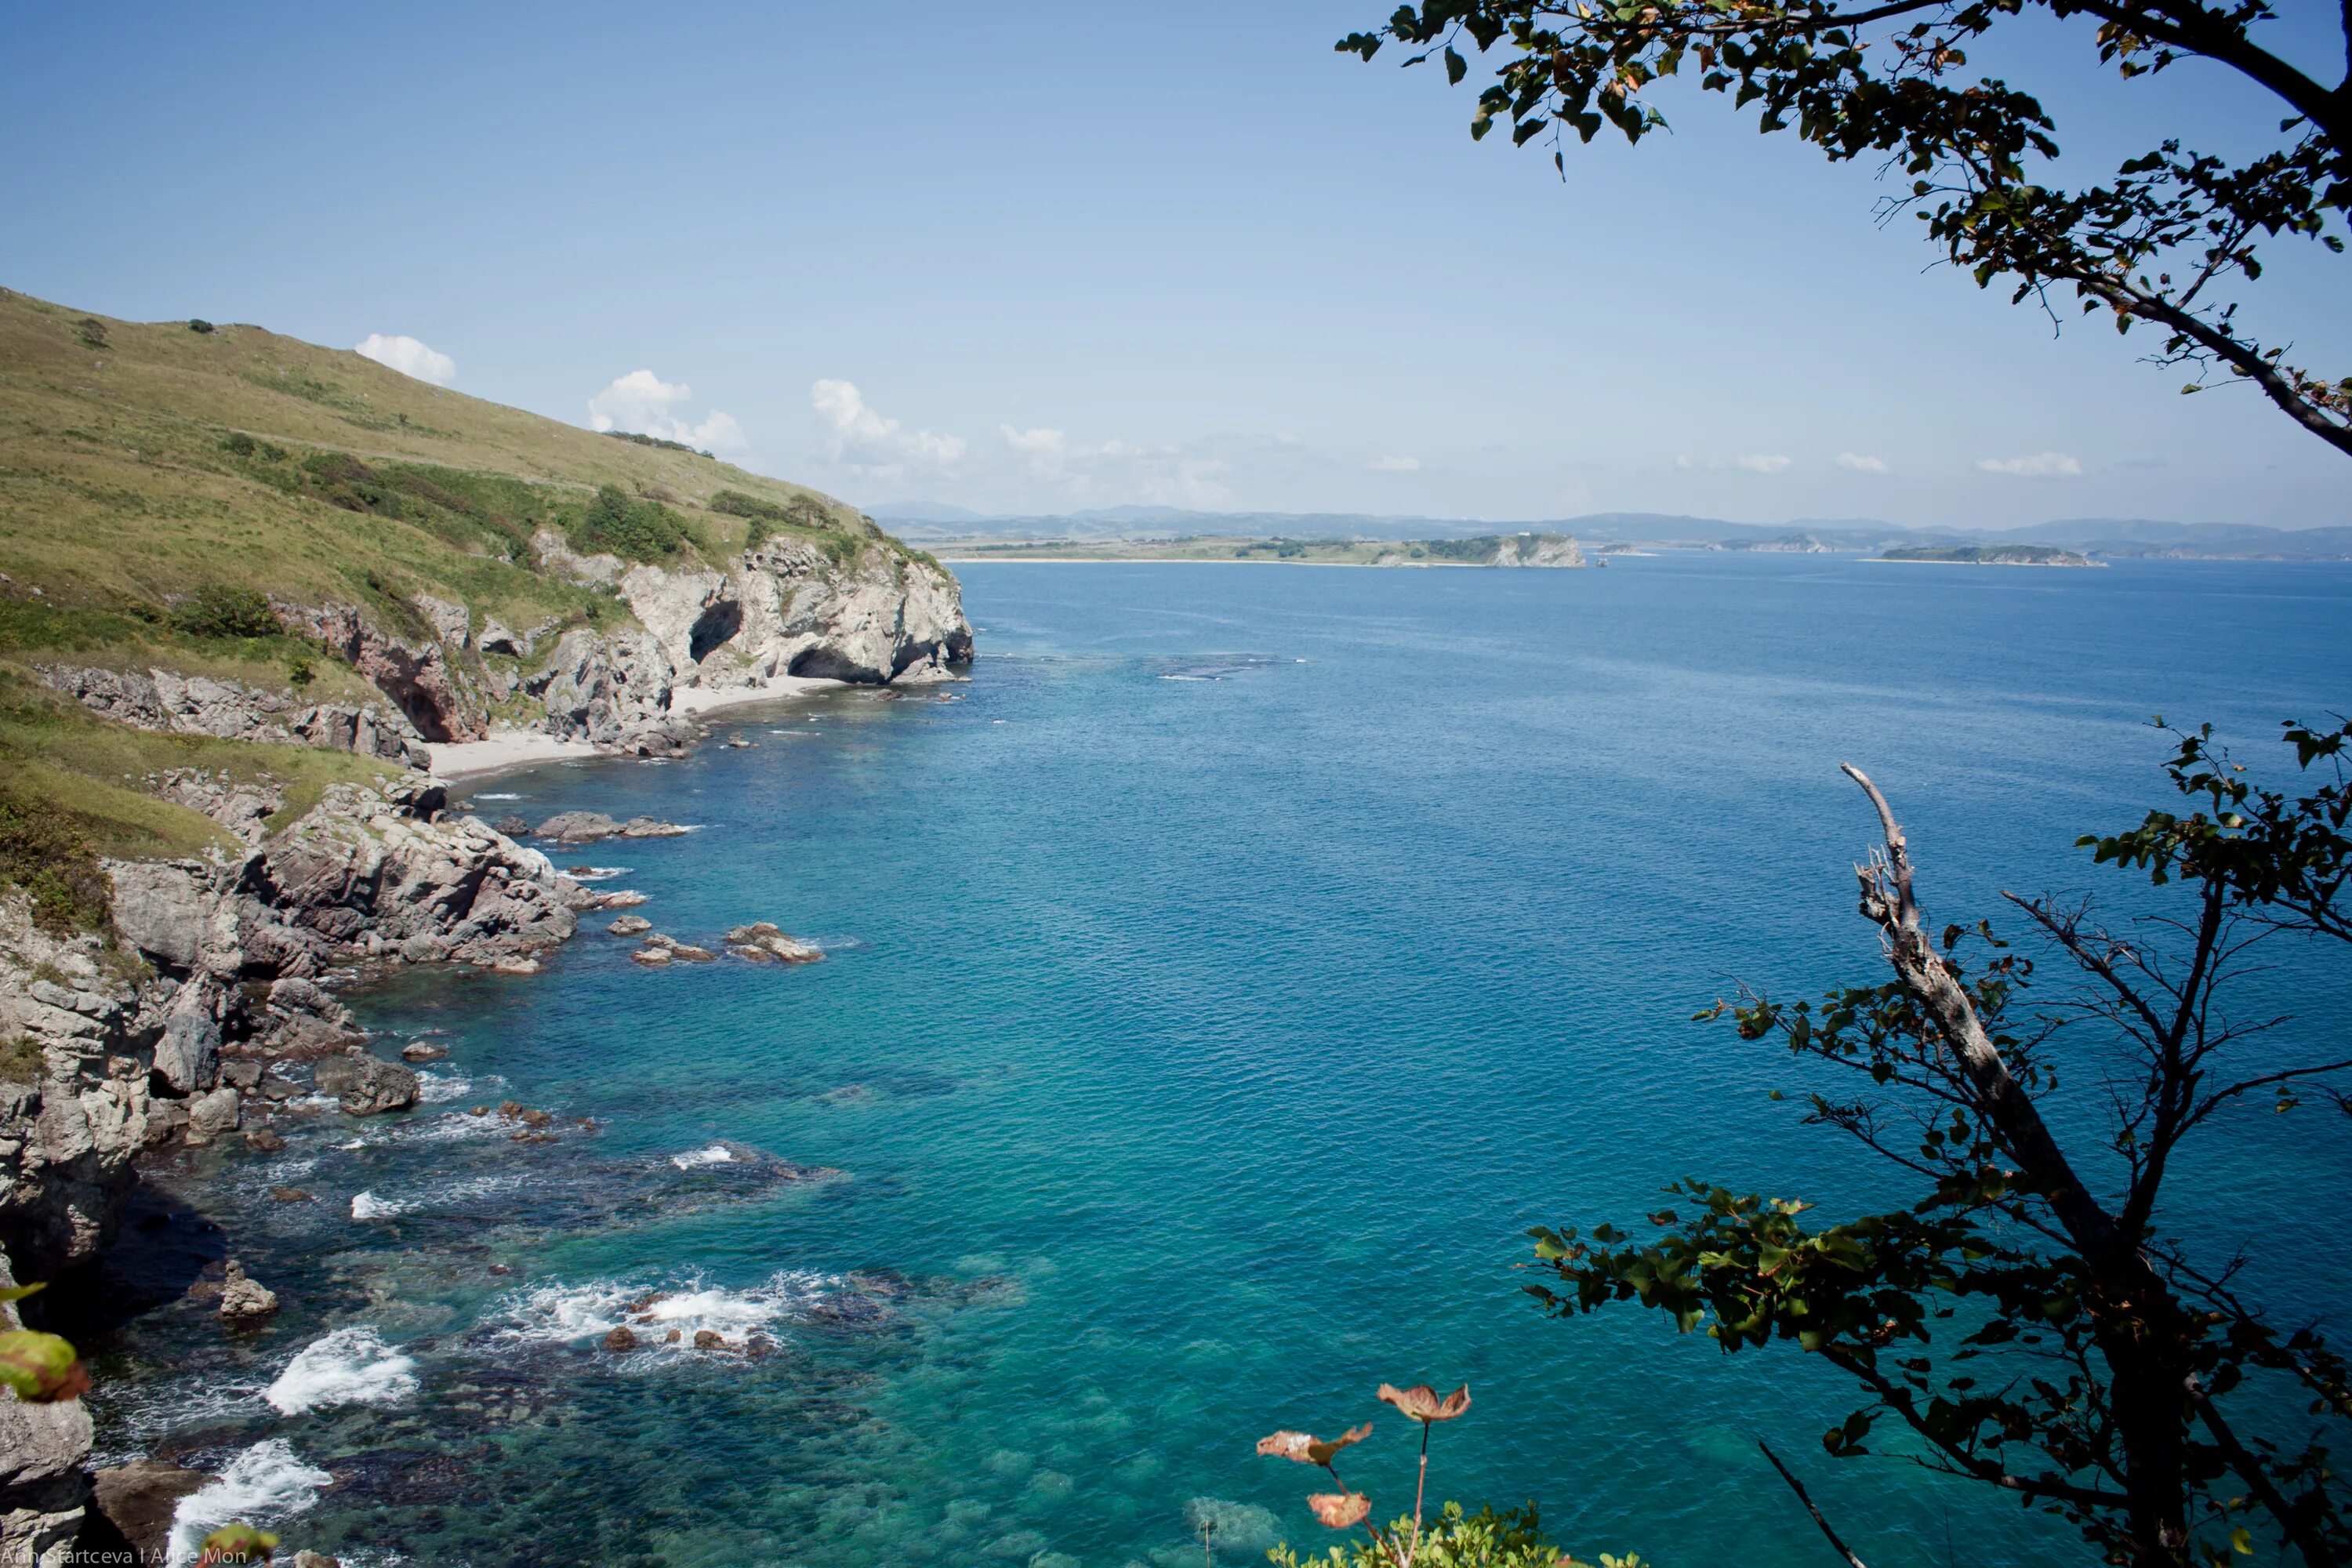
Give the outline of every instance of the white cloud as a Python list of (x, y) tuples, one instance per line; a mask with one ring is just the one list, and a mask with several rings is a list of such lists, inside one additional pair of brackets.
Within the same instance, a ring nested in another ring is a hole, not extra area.
[(1978, 471), (1990, 474), (2025, 478), (2078, 478), (2083, 472), (2081, 462), (2072, 455), (2055, 452), (2042, 453), (2007, 458), (1979, 458), (1973, 465)]
[(373, 333), (354, 347), (356, 353), (410, 377), (443, 386), (453, 381), (457, 367), (452, 357), (434, 350), (413, 336)]
[(917, 470), (941, 470), (953, 468), (964, 456), (967, 443), (960, 437), (904, 430), (898, 419), (883, 416), (866, 403), (857, 386), (845, 380), (820, 379), (812, 385), (811, 403), (825, 430), (825, 452), (836, 463), (879, 476), (896, 476)]
[(1676, 456), (1673, 465), (1677, 470), (1691, 471), (1703, 468), (1708, 471), (1721, 471), (1730, 468), (1762, 474), (1776, 474), (1790, 468), (1792, 461), (1789, 457), (1778, 455), (1751, 454), (1738, 456), (1729, 459), (1715, 458), (1697, 461), (1685, 455)]
[(1055, 483), (1071, 503), (1139, 500), (1153, 504), (1211, 507), (1231, 499), (1229, 489), (1220, 479), (1229, 467), (1224, 460), (1171, 447), (1144, 447), (1117, 437), (1093, 444), (1071, 441), (1063, 430), (1048, 427), (1022, 429), (1007, 424), (998, 427), (1005, 446), (1032, 479)]
[(588, 401), (591, 427), (601, 432), (620, 430), (682, 442), (697, 448), (716, 451), (742, 451), (749, 446), (739, 422), (728, 414), (715, 410), (697, 425), (671, 414), (672, 407), (691, 398), (691, 388), (683, 384), (667, 384), (648, 369), (639, 369), (615, 378), (607, 387)]
[(1369, 466), (1374, 472), (1390, 473), (1409, 473), (1418, 471), (1422, 466), (1419, 458), (1409, 456), (1384, 456), (1372, 461)]
[(1843, 452), (1834, 460), (1839, 467), (1854, 472), (1885, 475), (1890, 471), (1888, 465), (1878, 457)]

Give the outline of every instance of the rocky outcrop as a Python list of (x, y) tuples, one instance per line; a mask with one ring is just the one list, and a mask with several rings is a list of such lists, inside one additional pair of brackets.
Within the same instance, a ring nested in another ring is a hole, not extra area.
[(629, 839), (677, 837), (690, 832), (689, 828), (642, 816), (622, 822), (602, 813), (577, 811), (558, 814), (537, 826), (534, 836), (566, 845), (593, 842), (614, 837)]
[[(299, 822), (231, 858), (108, 863), (119, 948), (90, 935), (60, 938), (37, 929), (22, 894), (0, 896), (0, 1039), (11, 1043), (0, 1083), (0, 1249), (39, 1279), (96, 1256), (131, 1184), (133, 1156), (158, 1140), (218, 1141), (237, 1131), (250, 1105), (297, 1092), (272, 1064), (323, 1058), (341, 1064), (361, 1037), (345, 1009), (315, 978), (353, 960), (464, 963), (512, 968), (572, 934), (580, 910), (600, 901), (532, 851), (468, 818), (450, 816), (439, 781), (404, 773), (380, 791), (337, 784)], [(356, 1070), (361, 1082), (334, 1089), (354, 1111), (415, 1102), (415, 1074), (386, 1061)]]
[[(443, 642), (424, 640), (419, 646), (383, 631), (355, 605), (332, 605), (318, 607), (276, 603), (280, 618), (301, 629), (351, 665), (357, 674), (392, 700), (426, 740), (440, 742), (478, 739), (488, 733), (488, 721), (480, 700), (462, 692)], [(454, 644), (460, 650), (466, 646), (465, 614), (460, 606), (442, 605), (456, 614)]]
[[(89, 1522), (79, 1543), (84, 1562), (115, 1561), (158, 1564), (165, 1561), (170, 1533), (179, 1501), (210, 1483), (215, 1477), (166, 1461), (148, 1458), (96, 1472)], [(100, 1556), (109, 1549), (139, 1552), (135, 1558)]]
[[(47, 1564), (64, 1562), (82, 1525), (90, 1491), (90, 1479), (85, 1468), (93, 1438), (91, 1417), (79, 1398), (40, 1405), (22, 1403), (12, 1394), (0, 1397), (0, 1564)], [(14, 1306), (0, 1306), (0, 1327), (13, 1330), (22, 1326)], [(0, 1259), (0, 1286), (17, 1283), (5, 1259)]]
[(673, 668), (658, 641), (645, 631), (604, 635), (584, 627), (567, 632), (556, 644), (544, 667), (522, 679), (520, 689), (543, 707), (545, 731), (562, 740), (583, 740), (601, 745), (632, 750), (654, 742), (664, 752), (673, 749), (691, 731), (670, 714)]
[[(737, 557), (724, 569), (675, 570), (574, 553), (551, 531), (534, 540), (543, 566), (581, 581), (617, 586), (653, 646), (627, 648), (625, 659), (641, 691), (651, 688), (656, 651), (673, 686), (730, 689), (761, 684), (778, 675), (813, 676), (876, 684), (937, 678), (971, 658), (972, 639), (956, 581), (945, 569), (878, 541), (857, 542), (846, 561), (799, 536), (780, 535)], [(556, 663), (573, 668), (581, 658), (560, 645)], [(551, 729), (559, 721), (550, 703)]]
[(418, 730), (401, 713), (381, 704), (306, 703), (290, 692), (270, 692), (233, 681), (152, 668), (144, 673), (58, 664), (40, 667), (41, 679), (92, 711), (140, 729), (253, 742), (310, 745), (357, 752), (406, 765), (424, 766), (428, 762)]
[[(961, 609), (960, 585), (944, 568), (879, 545), (867, 547), (845, 568), (812, 543), (780, 536), (744, 555), (731, 576), (732, 600), (713, 599), (687, 633), (695, 684), (721, 689), (757, 683), (777, 674), (824, 677), (866, 684), (940, 678), (972, 657), (972, 634)], [(705, 625), (714, 605), (740, 603), (730, 635), (713, 639)]]
[(23, 894), (0, 895), (0, 1037), (9, 1042), (5, 1078), (0, 1078), (0, 1247), (29, 1279), (47, 1279), (62, 1267), (91, 1258), (110, 1229), (131, 1179), (131, 1160), (149, 1137), (151, 1052), (163, 1031), (160, 1010), (147, 1002), (129, 968), (95, 937), (58, 938), (36, 928)]
[(1574, 537), (1539, 534), (1504, 535), (1490, 564), (1500, 567), (1582, 568), (1586, 563), (1580, 547)]
[(237, 1328), (252, 1327), (276, 1313), (279, 1307), (278, 1296), (246, 1273), (241, 1262), (232, 1258), (226, 1261), (217, 1313), (226, 1325)]
[(341, 1109), (350, 1115), (363, 1116), (412, 1108), (417, 1100), (420, 1081), (412, 1068), (362, 1053), (320, 1060), (314, 1072), (313, 1083), (320, 1093), (336, 1097)]
[(777, 962), (797, 963), (821, 961), (825, 955), (821, 948), (785, 933), (772, 922), (762, 921), (733, 928), (726, 933), (726, 941), (734, 954), (753, 962)]

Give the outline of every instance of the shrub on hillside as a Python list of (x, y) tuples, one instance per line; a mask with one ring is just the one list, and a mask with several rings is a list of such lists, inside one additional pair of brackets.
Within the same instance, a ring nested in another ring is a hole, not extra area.
[(278, 636), (283, 627), (265, 595), (253, 589), (207, 586), (172, 605), (167, 616), (173, 628), (186, 636), (211, 638), (249, 638)]
[(195, 318), (189, 321), (188, 325), (190, 331), (200, 334), (211, 334), (216, 330), (214, 323), (200, 318)]
[(87, 837), (69, 815), (53, 803), (7, 787), (0, 787), (0, 880), (23, 889), (32, 899), (34, 921), (45, 930), (60, 934), (105, 929), (110, 920), (110, 886)]
[(85, 317), (76, 323), (77, 332), (79, 341), (84, 346), (94, 349), (103, 349), (109, 346), (107, 330), (103, 322), (93, 317)]
[(614, 486), (600, 486), (594, 499), (568, 522), (565, 531), (573, 549), (586, 554), (608, 553), (640, 562), (655, 563), (676, 553), (694, 540), (683, 519), (657, 502), (634, 499)]

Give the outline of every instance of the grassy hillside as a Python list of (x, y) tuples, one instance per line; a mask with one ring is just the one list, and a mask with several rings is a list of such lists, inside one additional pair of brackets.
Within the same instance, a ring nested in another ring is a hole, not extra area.
[(352, 671), (236, 611), (259, 595), (362, 605), (388, 631), (423, 634), (415, 595), (455, 600), (521, 629), (555, 622), (627, 624), (629, 609), (614, 595), (541, 574), (528, 542), (536, 529), (555, 527), (578, 549), (676, 565), (720, 561), (756, 537), (795, 534), (845, 563), (869, 550), (901, 551), (867, 520), (831, 499), (681, 449), (600, 435), (405, 377), (350, 352), (322, 348), (252, 326), (126, 322), (0, 289), (0, 877), (23, 881), (8, 867), (68, 840), (102, 854), (187, 852), (219, 838), (209, 820), (143, 793), (146, 777), (171, 766), (271, 773), (306, 802), (334, 777), (371, 778), (383, 764), (344, 754), (142, 733), (94, 719), (39, 686), (31, 667), (54, 659), (131, 669), (152, 664), (282, 689), (295, 678), (314, 700), (375, 697)]

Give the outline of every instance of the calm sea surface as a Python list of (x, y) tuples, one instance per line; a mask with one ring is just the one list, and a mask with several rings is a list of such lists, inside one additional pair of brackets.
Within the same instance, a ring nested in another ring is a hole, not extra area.
[[(355, 1000), (385, 1052), (421, 1037), (447, 1046), (417, 1113), (356, 1123), (331, 1111), (291, 1122), (285, 1153), (212, 1152), (169, 1176), (119, 1252), (97, 1408), (106, 1454), (164, 1450), (231, 1478), (205, 1507), (283, 1520), (286, 1540), (362, 1563), (632, 1565), (1194, 1563), (1206, 1516), (1219, 1563), (1254, 1563), (1276, 1536), (1321, 1547), (1301, 1500), (1313, 1473), (1251, 1452), (1274, 1427), (1379, 1423), (1347, 1473), (1388, 1514), (1411, 1507), (1412, 1436), (1371, 1394), (1380, 1381), (1472, 1384), (1474, 1410), (1435, 1435), (1433, 1492), (1499, 1504), (1534, 1499), (1564, 1544), (1680, 1564), (1822, 1564), (1827, 1552), (1752, 1446), (1771, 1438), (1871, 1562), (2025, 1563), (2082, 1555), (2070, 1534), (1887, 1457), (1832, 1462), (1817, 1436), (1850, 1405), (1836, 1374), (1787, 1349), (1731, 1358), (1638, 1310), (1548, 1323), (1520, 1292), (1527, 1226), (1635, 1219), (1675, 1175), (1853, 1206), (1895, 1194), (1880, 1165), (1800, 1117), (1803, 1068), (1689, 1016), (1741, 978), (1790, 993), (1880, 975), (1849, 871), (1874, 823), (1837, 762), (1870, 769), (1911, 828), (1930, 920), (2000, 919), (1998, 889), (2137, 891), (2071, 846), (2165, 799), (2149, 715), (2216, 722), (2270, 766), (2277, 721), (2352, 703), (2352, 570), (2172, 563), (2038, 572), (1688, 554), (1580, 573), (989, 564), (961, 569), (983, 656), (968, 685), (722, 712), (721, 737), (680, 763), (558, 765), (474, 785), (484, 816), (584, 808), (696, 824), (694, 835), (558, 857), (624, 868), (658, 929), (689, 942), (764, 918), (829, 949), (816, 966), (635, 965), (595, 921), (536, 978), (411, 975)], [(2352, 1280), (2337, 1243), (2352, 1154), (2341, 1123), (2247, 1108), (2182, 1171), (2172, 1228), (2259, 1249), (2258, 1283), (2289, 1309), (2313, 1310)], [(288, 1302), (273, 1329), (235, 1342), (175, 1292), (225, 1246)], [(2324, 1037), (2352, 1001), (2341, 975), (2286, 954), (2251, 1002), (2304, 1014), (2255, 1055)], [(2068, 1060), (2069, 1115), (2093, 1117), (2102, 1061), (2086, 1038)], [(552, 1112), (551, 1143), (464, 1111), (505, 1099)], [(602, 1336), (634, 1320), (646, 1348), (611, 1354)], [(703, 1328), (766, 1353), (691, 1348)]]

